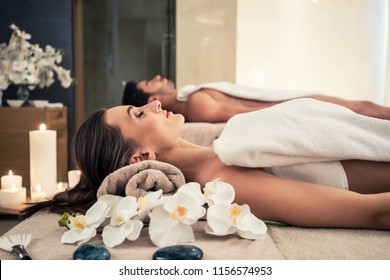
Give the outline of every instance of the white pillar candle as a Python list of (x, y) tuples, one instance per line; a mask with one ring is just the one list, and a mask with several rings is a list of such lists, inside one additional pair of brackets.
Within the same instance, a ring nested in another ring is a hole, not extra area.
[(41, 185), (40, 184), (37, 184), (33, 186), (32, 184), (31, 189), (31, 201), (33, 202), (37, 202), (47, 200), (50, 196), (45, 193), (47, 192), (44, 192)]
[(67, 190), (68, 188), (68, 183), (66, 182), (58, 182), (57, 185), (56, 193), (62, 192)]
[(13, 170), (9, 170), (9, 175), (5, 175), (1, 177), (1, 188), (4, 189), (10, 188), (13, 186), (17, 188), (21, 188), (22, 186), (22, 177), (19, 175), (14, 175), (12, 171)]
[(69, 189), (70, 189), (77, 185), (77, 184), (80, 180), (81, 172), (80, 170), (72, 170), (68, 171), (68, 185)]
[(5, 206), (18, 205), (24, 203), (26, 199), (26, 188), (23, 187), (17, 188), (14, 185), (13, 187), (5, 189), (1, 189), (0, 192), (0, 204), (1, 206)]
[(52, 130), (46, 130), (46, 125), (41, 124), (39, 130), (31, 131), (29, 132), (30, 150), (30, 172), (31, 194), (32, 201), (36, 198), (49, 197), (56, 192), (57, 178), (57, 156), (56, 131)]

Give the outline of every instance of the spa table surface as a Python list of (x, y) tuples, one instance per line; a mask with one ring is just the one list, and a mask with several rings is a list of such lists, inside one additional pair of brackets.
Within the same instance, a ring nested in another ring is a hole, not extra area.
[(4, 206), (0, 205), (0, 214), (6, 214), (15, 215), (19, 215), (21, 211), (30, 206), (31, 204), (31, 199), (29, 198), (27, 198), (25, 203), (14, 205)]
[[(390, 260), (390, 231), (319, 228), (304, 228), (269, 225), (266, 238), (259, 240), (247, 240), (234, 235), (218, 237), (204, 233), (204, 222), (197, 222), (193, 227), (196, 241), (188, 244), (201, 248), (204, 252), (204, 259), (227, 260), (242, 260), (246, 259), (267, 260), (279, 260), (283, 259), (294, 260)], [(4, 235), (9, 236), (15, 234), (32, 234), (32, 239), (27, 249), (33, 259), (41, 260), (54, 259), (72, 259), (72, 253), (78, 248), (77, 244), (61, 244), (60, 241), (65, 229), (58, 226), (58, 221), (62, 215), (41, 212), (19, 223)], [(152, 244), (145, 227), (137, 241), (126, 241), (119, 246), (110, 249), (112, 259), (143, 260), (148, 260), (158, 248)], [(8, 259), (15, 260), (15, 255), (0, 249), (0, 260)], [(101, 236), (96, 236), (89, 243), (103, 244)]]

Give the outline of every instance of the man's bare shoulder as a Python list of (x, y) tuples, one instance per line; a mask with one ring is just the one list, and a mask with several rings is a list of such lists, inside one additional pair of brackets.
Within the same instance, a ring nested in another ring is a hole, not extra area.
[(208, 89), (203, 89), (191, 94), (188, 98), (186, 106), (189, 118), (189, 121), (223, 122), (225, 122), (235, 115), (240, 113), (244, 113), (266, 108), (274, 105), (278, 102), (267, 102), (244, 99), (231, 96), (219, 91)]
[(190, 98), (195, 99), (212, 99), (216, 101), (220, 101), (229, 99), (231, 97), (225, 94), (225, 93), (218, 90), (206, 88), (203, 88), (193, 93), (189, 96), (189, 100)]
[(222, 92), (216, 90), (210, 89), (202, 89), (198, 91), (194, 93), (193, 93), (188, 97), (187, 102), (190, 106), (204, 106), (204, 108), (208, 108), (215, 109), (222, 104), (228, 103), (232, 102), (231, 97)]
[(208, 94), (202, 91), (200, 91), (190, 95), (186, 103), (186, 108), (188, 121), (197, 122), (209, 122), (214, 119), (214, 115), (219, 106), (217, 102)]

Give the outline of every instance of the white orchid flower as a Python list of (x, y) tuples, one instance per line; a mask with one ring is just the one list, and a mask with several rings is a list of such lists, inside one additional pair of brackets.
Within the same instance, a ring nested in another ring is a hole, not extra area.
[(107, 205), (109, 209), (107, 213), (107, 218), (111, 217), (112, 212), (115, 208), (116, 206), (122, 198), (121, 196), (114, 195), (108, 194), (106, 195), (100, 196), (98, 199), (98, 201), (104, 201)]
[(167, 197), (161, 197), (163, 192), (161, 189), (160, 190), (153, 192), (149, 192), (144, 196), (139, 197), (137, 201), (137, 205), (138, 213), (137, 217), (141, 219), (145, 217), (147, 213), (148, 213), (154, 208), (158, 206), (163, 204), (166, 201)]
[(206, 203), (210, 206), (216, 203), (223, 202), (232, 203), (234, 199), (235, 194), (234, 189), (230, 184), (217, 180), (213, 180), (213, 181), (206, 183), (202, 193), (200, 184), (195, 182), (188, 183), (179, 188), (177, 192), (184, 192), (189, 194), (198, 200), (200, 205), (202, 205)]
[(112, 247), (116, 246), (120, 244), (126, 239), (133, 241), (139, 237), (143, 225), (142, 221), (133, 218), (138, 214), (137, 207), (137, 199), (132, 196), (128, 196), (120, 199), (111, 214), (110, 224), (104, 227), (102, 235), (104, 244), (108, 247)]
[(207, 223), (205, 229), (207, 233), (221, 236), (236, 233), (243, 238), (252, 239), (264, 238), (267, 230), (265, 224), (251, 213), (248, 205), (231, 204), (234, 199), (234, 188), (229, 184), (217, 180), (207, 183), (202, 193), (200, 184), (194, 182), (183, 185), (174, 195), (162, 197), (162, 190), (151, 192), (138, 199), (132, 196), (124, 197), (113, 195), (106, 195), (99, 197), (98, 201), (87, 211), (86, 215), (69, 216), (67, 225), (70, 230), (64, 234), (61, 240), (62, 243), (72, 243), (77, 242), (81, 244), (89, 240), (96, 235), (96, 229), (106, 218), (110, 217), (110, 223), (104, 227), (102, 235), (104, 244), (108, 247), (113, 247), (119, 245), (126, 239), (133, 241), (138, 238), (143, 227), (142, 220), (148, 212), (150, 218), (149, 233), (151, 241), (158, 247), (168, 246), (186, 242), (193, 242), (195, 237), (191, 226), (206, 214), (206, 210), (203, 206), (206, 202), (209, 206), (207, 213)]
[(165, 246), (174, 245), (178, 243), (189, 242), (193, 242), (195, 239), (191, 225), (198, 221), (199, 218), (205, 215), (206, 210), (199, 204), (198, 200), (189, 194), (184, 192), (177, 192), (166, 200), (164, 204), (153, 209), (149, 214), (150, 218), (151, 218), (149, 226), (149, 233), (151, 240), (155, 245), (160, 247)]
[(95, 236), (97, 232), (96, 229), (105, 219), (108, 211), (108, 205), (103, 201), (97, 201), (86, 213), (85, 215), (70, 216), (67, 223), (69, 230), (64, 233), (61, 239), (61, 243), (73, 243), (78, 242), (78, 245), (82, 244), (88, 241)]
[(8, 77), (2, 76), (0, 74), (0, 90), (4, 90), (7, 89), (8, 85)]
[(190, 182), (180, 187), (177, 192), (180, 193), (185, 193), (189, 194), (193, 197), (198, 200), (199, 205), (204, 205), (205, 201), (206, 202), (204, 194), (202, 193), (200, 184), (195, 182)]
[(217, 203), (232, 203), (234, 199), (235, 195), (235, 192), (233, 187), (229, 184), (218, 180), (213, 180), (213, 181), (206, 183), (204, 188), (203, 190), (206, 203), (210, 206)]
[(70, 75), (70, 70), (67, 70), (60, 66), (59, 65), (56, 69), (58, 79), (60, 80), (61, 84), (64, 88), (68, 88), (71, 84), (72, 82), (71, 73)]
[(221, 236), (236, 233), (243, 238), (250, 239), (260, 239), (264, 238), (267, 231), (267, 228), (264, 222), (253, 215), (250, 211), (249, 206), (245, 204), (241, 206), (235, 203), (232, 204), (228, 203), (218, 203), (209, 207), (207, 214), (207, 223), (205, 227), (206, 233)]
[[(159, 205), (163, 204), (166, 198), (167, 197), (161, 197), (163, 190), (159, 190), (154, 192), (149, 192), (144, 196), (139, 197), (137, 201), (137, 209), (138, 211), (135, 217), (142, 219), (151, 209)], [(107, 194), (102, 196), (101, 196), (97, 199), (105, 201), (110, 208), (110, 210), (107, 215), (111, 217), (112, 213), (116, 206), (123, 197), (121, 196)]]

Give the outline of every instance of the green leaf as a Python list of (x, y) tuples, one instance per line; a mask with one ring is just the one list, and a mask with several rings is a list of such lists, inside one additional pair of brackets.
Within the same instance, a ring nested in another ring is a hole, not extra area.
[(60, 227), (66, 227), (68, 219), (69, 219), (70, 215), (69, 213), (65, 212), (62, 217), (58, 222), (58, 223)]

